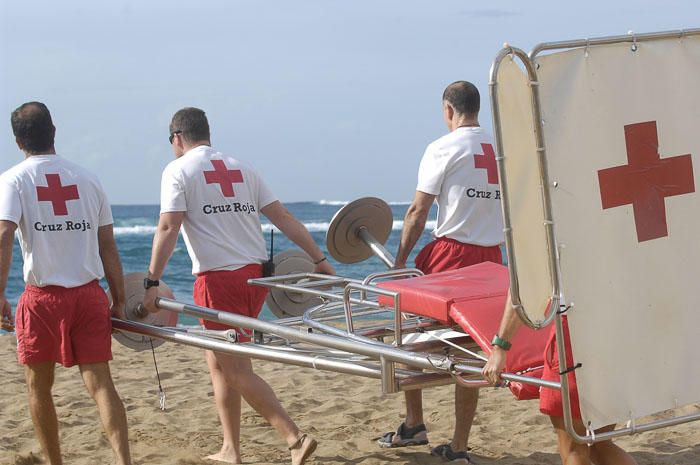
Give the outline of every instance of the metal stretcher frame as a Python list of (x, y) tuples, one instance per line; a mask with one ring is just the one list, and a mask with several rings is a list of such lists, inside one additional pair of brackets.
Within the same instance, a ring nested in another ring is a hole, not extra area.
[[(638, 42), (700, 35), (700, 28), (689, 29), (650, 33), (621, 35), (596, 38), (541, 43), (535, 46), (529, 54), (520, 49), (506, 45), (497, 55), (491, 67), (489, 87), (494, 129), (494, 135), (498, 156), (497, 160), (501, 185), (506, 244), (509, 263), (511, 301), (522, 321), (530, 327), (541, 328), (554, 321), (555, 326), (559, 365), (565, 368), (567, 352), (564, 343), (562, 317), (558, 310), (560, 286), (558, 271), (559, 267), (551, 205), (550, 186), (547, 168), (546, 149), (541, 114), (538, 76), (534, 60), (542, 52), (620, 43), (631, 43), (634, 48)], [(498, 86), (497, 79), (500, 63), (508, 56), (517, 57), (522, 63), (527, 73), (531, 96), (532, 116), (534, 125), (542, 193), (544, 222), (547, 240), (549, 270), (552, 283), (553, 299), (547, 317), (541, 322), (533, 322), (523, 308), (519, 293), (517, 265), (515, 259), (511, 217), (505, 158), (508, 154), (503, 152), (503, 135), (501, 131), (501, 117), (498, 99)], [(692, 414), (654, 421), (640, 425), (630, 422), (623, 428), (600, 434), (589, 432), (585, 435), (578, 434), (574, 429), (568, 378), (566, 373), (561, 375), (559, 388), (562, 394), (565, 429), (577, 442), (591, 444), (621, 436), (638, 433), (700, 420), (700, 413)]]
[[(372, 285), (371, 279), (415, 274), (413, 270), (394, 270), (373, 275), (362, 281), (328, 277), (311, 273), (294, 275), (300, 282), (296, 284), (289, 283), (290, 276), (253, 279), (251, 283), (273, 288), (283, 287), (289, 291), (314, 294), (323, 293), (328, 302), (307, 310), (303, 318), (289, 319), (269, 322), (189, 304), (162, 297), (157, 299), (156, 304), (160, 309), (202, 318), (254, 331), (254, 339), (259, 340), (259, 334), (272, 335), (282, 340), (319, 346), (314, 353), (283, 351), (267, 344), (245, 343), (232, 343), (226, 340), (218, 340), (200, 333), (193, 334), (178, 328), (158, 327), (133, 321), (112, 319), (115, 329), (215, 351), (377, 379), (381, 379), (383, 392), (388, 393), (465, 381), (472, 387), (485, 387), (489, 384), (480, 377), (483, 363), (478, 360), (461, 360), (437, 353), (423, 352), (419, 344), (398, 345), (397, 334), (410, 331), (442, 328), (446, 327), (431, 319), (421, 318), (415, 321), (403, 318), (399, 306), (399, 293)], [(394, 338), (394, 343), (388, 344), (373, 339), (379, 332), (356, 330), (350, 322), (354, 317), (370, 314), (382, 308), (400, 315), (392, 322), (402, 329), (389, 328), (386, 333)], [(503, 374), (504, 380), (557, 388), (559, 383), (516, 374)], [(346, 328), (342, 329), (322, 324), (316, 314), (322, 315), (325, 310), (345, 318)], [(341, 294), (315, 288), (308, 282), (314, 278), (318, 279), (318, 287), (325, 287), (329, 280), (342, 280), (346, 283)], [(333, 358), (332, 350), (363, 357), (361, 362)], [(393, 299), (394, 306), (382, 307), (376, 301), (376, 295), (383, 295)], [(409, 370), (396, 369), (394, 363), (402, 363), (414, 368)], [(461, 375), (470, 375), (480, 379), (467, 380), (461, 379)], [(352, 293), (360, 293), (359, 298), (350, 298)], [(302, 322), (306, 328), (293, 326)], [(357, 311), (351, 310), (350, 305), (356, 305)]]

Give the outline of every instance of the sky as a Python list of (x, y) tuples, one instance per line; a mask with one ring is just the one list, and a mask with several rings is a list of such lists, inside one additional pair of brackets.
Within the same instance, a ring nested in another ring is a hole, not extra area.
[(9, 124), (10, 113), (25, 101), (40, 100), (49, 106), (57, 129), (56, 152), (98, 174), (113, 204), (158, 204), (161, 169), (174, 158), (167, 137), (171, 115), (184, 106), (202, 107), (209, 117), (213, 146), (254, 166), (282, 201), (348, 200), (373, 195), (388, 201), (408, 201), (414, 196), (419, 160), (427, 144), (447, 132), (440, 108), (443, 87), (457, 79), (474, 82), (482, 94), (481, 124), (490, 131), (492, 126), (488, 92), (489, 66), (505, 42), (528, 51), (539, 42), (700, 27), (700, 3), (693, 0), (592, 0), (585, 2), (544, 1), (392, 0), (240, 0), (157, 1), (34, 0), (25, 2), (0, 0), (0, 110), (7, 116), (0, 128), (0, 171), (22, 161)]

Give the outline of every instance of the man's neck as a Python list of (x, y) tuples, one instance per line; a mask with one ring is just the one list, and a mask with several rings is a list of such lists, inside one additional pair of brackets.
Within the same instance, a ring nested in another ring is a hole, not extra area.
[(453, 131), (459, 128), (468, 127), (478, 127), (480, 126), (479, 122), (477, 118), (461, 118), (453, 121), (451, 130)]
[(24, 150), (25, 158), (26, 159), (33, 156), (35, 156), (56, 155), (56, 153), (55, 148), (52, 147), (52, 148), (46, 151), (39, 152), (35, 153), (31, 153)]
[(202, 146), (211, 146), (211, 142), (207, 140), (201, 140), (203, 141), (198, 141), (191, 144), (186, 144), (183, 148), (185, 153), (195, 148)]
[(192, 150), (199, 147), (206, 146), (211, 147), (211, 143), (207, 140), (202, 140), (204, 141), (199, 141), (189, 144), (185, 143), (182, 147), (182, 152), (178, 154), (176, 151), (176, 158), (180, 158), (191, 151)]

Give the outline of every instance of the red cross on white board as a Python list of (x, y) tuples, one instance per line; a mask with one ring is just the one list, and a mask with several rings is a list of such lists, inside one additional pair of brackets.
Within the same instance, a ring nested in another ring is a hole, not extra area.
[(68, 215), (67, 205), (67, 201), (80, 199), (77, 184), (62, 186), (59, 174), (45, 174), (46, 179), (48, 186), (36, 186), (38, 201), (50, 201), (52, 204), (54, 215), (59, 216), (64, 216)]
[(223, 160), (210, 160), (214, 168), (214, 171), (203, 171), (207, 184), (218, 183), (220, 186), (222, 193), (225, 197), (235, 197), (235, 193), (233, 187), (233, 183), (243, 183), (243, 177), (240, 170), (228, 170)]
[(690, 154), (665, 158), (661, 158), (658, 152), (658, 141), (656, 121), (649, 121), (624, 126), (628, 164), (605, 169), (598, 171), (601, 199), (603, 209), (632, 204), (638, 241), (641, 242), (668, 236), (666, 213), (665, 198), (695, 192), (692, 159)]
[(483, 154), (475, 154), (474, 156), (475, 168), (486, 169), (487, 171), (487, 178), (488, 184), (498, 184), (499, 180), (495, 155), (495, 152), (491, 144), (487, 144), (481, 143)]

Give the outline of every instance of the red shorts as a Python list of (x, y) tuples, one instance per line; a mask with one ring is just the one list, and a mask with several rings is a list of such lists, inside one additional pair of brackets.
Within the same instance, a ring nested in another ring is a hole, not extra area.
[[(550, 336), (545, 349), (544, 360), (543, 380), (560, 382), (560, 370), (556, 340), (555, 326), (552, 325)], [(542, 387), (540, 391), (540, 411), (545, 414), (552, 417), (563, 417), (563, 408), (561, 390)], [(575, 419), (581, 419), (581, 415), (575, 374), (573, 371), (568, 374), (569, 392), (572, 408), (572, 414)], [(568, 368), (573, 366), (573, 358), (570, 338), (567, 319), (563, 317), (563, 326), (565, 337), (565, 347), (567, 355), (566, 363)]]
[(21, 364), (32, 364), (48, 362), (59, 363), (66, 367), (75, 365), (104, 362), (112, 360), (111, 343), (111, 334), (112, 330), (110, 310), (107, 295), (96, 280), (84, 285), (72, 288), (57, 286), (38, 287), (27, 285), (18, 302), (16, 314), (16, 328), (18, 359)]
[[(252, 264), (236, 270), (210, 271), (198, 274), (193, 289), (193, 298), (196, 305), (249, 317), (257, 318), (262, 308), (267, 292), (266, 288), (259, 286), (252, 286), (247, 283), (248, 279), (262, 277), (262, 264)], [(207, 320), (199, 319), (204, 328), (216, 330), (237, 329), (232, 326)], [(247, 342), (251, 339), (241, 335), (240, 342)]]
[(462, 243), (456, 240), (448, 238), (438, 238), (425, 246), (416, 257), (415, 262), (417, 268), (421, 270), (424, 274), (428, 274), (457, 269), (488, 261), (493, 262), (498, 264), (502, 264), (502, 258), (500, 246), (485, 247), (469, 244)]

